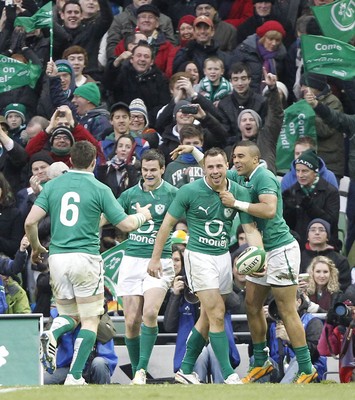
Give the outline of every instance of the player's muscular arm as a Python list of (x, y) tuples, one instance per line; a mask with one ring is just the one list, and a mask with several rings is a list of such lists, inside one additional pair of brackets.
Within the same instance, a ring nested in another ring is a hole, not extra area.
[(263, 243), (261, 235), (257, 228), (255, 223), (249, 223), (247, 224), (243, 224), (243, 229), (246, 235), (246, 239), (249, 246), (256, 246), (264, 248), (263, 247)]
[(247, 211), (250, 215), (261, 218), (268, 219), (272, 219), (276, 215), (277, 205), (277, 196), (272, 194), (263, 194), (258, 197), (260, 203), (250, 203)]
[(152, 219), (149, 209), (151, 207), (151, 203), (143, 207), (140, 206), (139, 203), (136, 203), (136, 209), (137, 213), (128, 216), (122, 221), (118, 224), (116, 226), (121, 230), (125, 232), (130, 232), (135, 230), (141, 227), (144, 223), (145, 222), (151, 219)]

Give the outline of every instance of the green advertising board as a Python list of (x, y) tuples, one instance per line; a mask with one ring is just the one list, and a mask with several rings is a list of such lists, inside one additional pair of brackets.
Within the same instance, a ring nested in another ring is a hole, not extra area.
[(39, 336), (43, 329), (43, 318), (42, 314), (13, 314), (11, 315), (0, 315), (0, 386), (35, 385), (43, 384), (42, 370), (39, 359)]

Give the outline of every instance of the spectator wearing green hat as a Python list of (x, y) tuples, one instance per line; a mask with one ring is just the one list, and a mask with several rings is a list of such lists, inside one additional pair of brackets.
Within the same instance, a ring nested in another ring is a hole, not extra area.
[(330, 244), (334, 246), (339, 250), (338, 229), (338, 225), (340, 202), (340, 198), (338, 190), (332, 185), (319, 176), (319, 160), (317, 155), (314, 150), (308, 149), (300, 154), (295, 163), (297, 182), (283, 193), (284, 211), (283, 215), (290, 229), (296, 232), (300, 235), (300, 247), (304, 249), (307, 239), (308, 225), (314, 218), (320, 218), (330, 223), (331, 229), (331, 234), (329, 240)]
[(23, 104), (19, 103), (12, 103), (7, 105), (4, 111), (5, 118), (9, 127), (9, 134), (11, 138), (22, 146), (24, 146), (21, 136), (21, 132), (26, 128), (26, 108)]
[(96, 83), (92, 82), (89, 82), (76, 88), (74, 92), (74, 96), (72, 102), (76, 109), (76, 115), (78, 122), (82, 125), (98, 140), (100, 140), (105, 130), (111, 127), (110, 120), (110, 113), (105, 109), (101, 107), (101, 96), (100, 91)]

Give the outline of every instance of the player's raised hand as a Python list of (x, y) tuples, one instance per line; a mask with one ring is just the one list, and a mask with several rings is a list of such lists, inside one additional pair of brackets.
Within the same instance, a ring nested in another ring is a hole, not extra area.
[(143, 207), (141, 207), (139, 203), (136, 203), (136, 212), (144, 215), (147, 221), (152, 219), (152, 216), (149, 210), (149, 209), (151, 206), (151, 204), (149, 204)]

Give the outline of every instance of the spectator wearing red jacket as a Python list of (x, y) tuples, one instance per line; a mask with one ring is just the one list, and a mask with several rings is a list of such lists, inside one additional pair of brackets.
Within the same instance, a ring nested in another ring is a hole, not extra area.
[(68, 106), (61, 106), (53, 114), (49, 125), (46, 129), (40, 132), (30, 140), (25, 149), (29, 156), (30, 156), (42, 150), (48, 150), (54, 162), (62, 161), (71, 168), (70, 154), (70, 150), (74, 142), (86, 140), (92, 143), (97, 148), (97, 155), (100, 163), (105, 163), (105, 158), (98, 141), (81, 125), (75, 123), (71, 110)]

